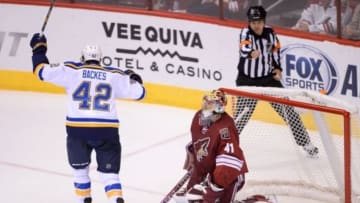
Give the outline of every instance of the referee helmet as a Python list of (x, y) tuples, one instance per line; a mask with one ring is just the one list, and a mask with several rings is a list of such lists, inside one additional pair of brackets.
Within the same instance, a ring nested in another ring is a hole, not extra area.
[(248, 9), (247, 14), (248, 20), (250, 21), (265, 20), (267, 12), (266, 11), (262, 6), (252, 6)]

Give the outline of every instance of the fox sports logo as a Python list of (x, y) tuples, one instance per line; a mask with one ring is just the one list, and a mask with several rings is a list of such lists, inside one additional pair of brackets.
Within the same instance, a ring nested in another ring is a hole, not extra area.
[(281, 62), (283, 69), (283, 74), (281, 82), (285, 87), (290, 88), (300, 88), (325, 93), (329, 95), (332, 94), (337, 87), (338, 79), (338, 75), (337, 70), (333, 61), (322, 51), (314, 47), (302, 44), (291, 44), (282, 48), (281, 52), (282, 54), (281, 58)]

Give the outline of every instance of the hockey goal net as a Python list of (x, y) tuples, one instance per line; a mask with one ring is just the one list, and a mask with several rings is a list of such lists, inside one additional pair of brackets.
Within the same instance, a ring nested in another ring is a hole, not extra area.
[(360, 203), (360, 124), (358, 107), (332, 97), (311, 91), (293, 89), (252, 87), (243, 87), (235, 89), (220, 88), (227, 93), (229, 102), (227, 112), (233, 116), (237, 127), (240, 132), (240, 144), (245, 154), (249, 169), (244, 189), (236, 195), (239, 200), (243, 199), (254, 194), (272, 195), (298, 198), (327, 203)]

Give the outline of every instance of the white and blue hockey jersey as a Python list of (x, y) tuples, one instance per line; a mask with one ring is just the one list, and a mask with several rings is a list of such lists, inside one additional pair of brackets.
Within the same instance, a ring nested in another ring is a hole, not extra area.
[(98, 65), (93, 65), (71, 62), (66, 62), (61, 64), (50, 64), (42, 63), (34, 67), (34, 73), (39, 79), (65, 88), (67, 96), (67, 110), (66, 125), (74, 127), (119, 127), (119, 121), (116, 108), (116, 98), (139, 100), (143, 99), (145, 95), (145, 89), (141, 83), (131, 80), (129, 76), (119, 69), (111, 67), (105, 67)]

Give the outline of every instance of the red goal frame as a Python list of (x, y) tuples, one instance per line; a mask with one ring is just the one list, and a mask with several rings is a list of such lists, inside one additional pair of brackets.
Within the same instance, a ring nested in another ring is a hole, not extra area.
[(276, 102), (282, 104), (305, 108), (313, 110), (341, 115), (343, 117), (344, 133), (344, 188), (345, 193), (344, 196), (344, 203), (351, 203), (352, 201), (351, 197), (352, 193), (351, 184), (351, 135), (350, 112), (343, 109), (336, 108), (324, 106), (321, 106), (309, 103), (298, 101), (290, 101), (286, 99), (280, 98), (248, 92), (240, 90), (225, 88), (219, 88), (227, 94), (243, 96), (269, 102)]

